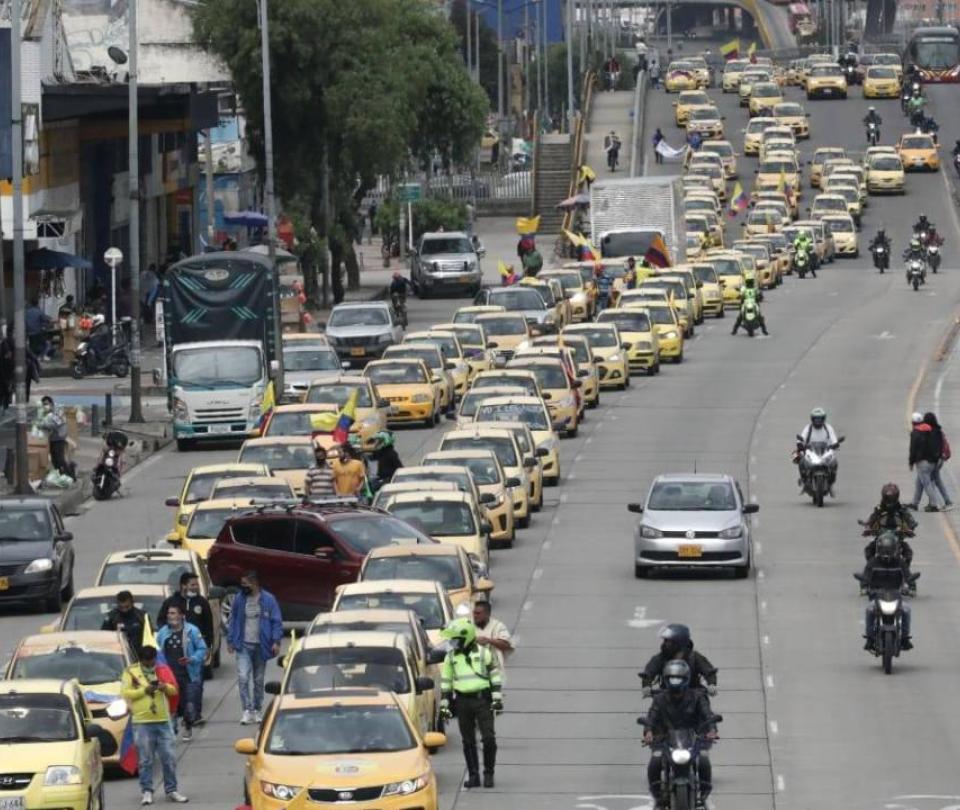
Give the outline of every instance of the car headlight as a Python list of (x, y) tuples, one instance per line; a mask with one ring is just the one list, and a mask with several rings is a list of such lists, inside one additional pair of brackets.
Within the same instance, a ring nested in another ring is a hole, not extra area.
[(290, 801), (303, 789), (299, 786), (295, 786), (270, 782), (262, 780), (260, 783), (262, 792), (268, 796), (284, 801)]
[(551, 311), (547, 312), (543, 318), (542, 322), (546, 324), (552, 324), (555, 322), (556, 318), (555, 312)]
[(662, 538), (664, 533), (660, 530), (643, 524), (640, 528), (641, 537), (651, 539)]
[(54, 786), (75, 785), (82, 784), (82, 775), (80, 769), (74, 766), (60, 765), (55, 765), (47, 768), (44, 778), (44, 786)]
[(393, 343), (393, 336), (390, 334), (384, 334), (377, 337), (377, 343), (381, 345), (387, 345)]
[(672, 330), (665, 333), (665, 337), (668, 339), (675, 339), (679, 337), (679, 336), (678, 332)]
[(182, 400), (175, 397), (173, 405), (173, 415), (174, 421), (183, 422), (188, 421), (189, 417), (189, 412), (186, 403)]
[(608, 362), (613, 363), (620, 363), (624, 360), (620, 353), (614, 353), (609, 356)]
[(742, 534), (743, 528), (741, 524), (736, 526), (730, 527), (719, 532), (719, 537), (723, 539), (734, 539), (740, 537)]
[(33, 574), (47, 572), (53, 570), (53, 561), (47, 557), (33, 560), (25, 569), (24, 574)]
[(382, 796), (403, 795), (408, 795), (426, 788), (429, 782), (429, 777), (427, 773), (424, 773), (414, 779), (405, 780), (386, 784), (383, 789)]
[(558, 445), (557, 439), (552, 437), (547, 439), (538, 445), (539, 448), (545, 449), (551, 452), (557, 449)]
[(416, 403), (425, 403), (430, 402), (433, 398), (428, 394), (422, 393), (420, 394), (414, 394), (411, 398), (411, 402)]

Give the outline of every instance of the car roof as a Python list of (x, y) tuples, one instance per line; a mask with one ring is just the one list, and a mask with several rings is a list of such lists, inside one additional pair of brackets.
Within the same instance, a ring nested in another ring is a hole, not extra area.
[(309, 383), (311, 387), (315, 386), (341, 384), (350, 385), (367, 385), (369, 382), (367, 378), (357, 374), (332, 374), (331, 376), (319, 377)]
[(274, 408), (273, 413), (321, 413), (328, 412), (332, 409), (336, 410), (336, 407), (326, 403), (305, 403), (301, 402), (282, 405), (278, 405)]
[(424, 456), (424, 460), (431, 459), (443, 460), (456, 458), (471, 459), (486, 459), (493, 458), (495, 461), (497, 458), (493, 451), (487, 448), (479, 448), (475, 449), (463, 448), (459, 448), (461, 449), (436, 451), (428, 453)]
[(391, 579), (389, 580), (372, 580), (349, 583), (340, 586), (340, 594), (344, 595), (390, 593), (409, 593), (438, 594), (442, 588), (436, 581), (430, 580), (400, 579)]
[(77, 684), (72, 680), (50, 679), (41, 679), (20, 679), (0, 680), (0, 694), (63, 694), (69, 691), (79, 691)]
[(380, 488), (377, 492), (378, 503), (387, 496), (421, 492), (443, 492), (460, 491), (456, 483), (452, 481), (404, 481), (391, 481)]
[[(138, 562), (156, 560), (179, 561), (193, 561), (193, 554), (189, 550), (177, 548), (143, 548), (111, 552), (105, 558), (103, 564), (113, 564), (123, 562)], [(270, 478), (269, 480), (273, 481), (278, 479)]]
[(335, 305), (334, 309), (350, 309), (377, 308), (386, 309), (390, 306), (387, 302), (381, 301), (356, 301), (352, 302), (344, 302)]
[(305, 650), (322, 649), (330, 649), (342, 647), (378, 647), (383, 648), (408, 647), (409, 643), (403, 634), (395, 631), (361, 630), (332, 630), (319, 633), (312, 633), (300, 639), (300, 645), (290, 660), (295, 660), (297, 654)]
[(498, 395), (487, 398), (482, 404), (490, 405), (513, 404), (529, 404), (544, 405), (542, 398), (527, 394), (518, 395)]
[(275, 476), (252, 476), (248, 477), (240, 477), (220, 480), (214, 484), (214, 492), (222, 484), (224, 487), (237, 488), (249, 486), (276, 485), (277, 488), (289, 488), (289, 482), (285, 479)]
[(693, 473), (666, 473), (658, 475), (654, 481), (684, 481), (723, 482), (734, 483), (735, 479), (731, 475), (723, 473), (704, 473), (697, 472)]
[(17, 653), (21, 654), (25, 652), (36, 654), (51, 651), (55, 651), (61, 647), (72, 646), (119, 652), (124, 650), (123, 644), (117, 631), (58, 631), (49, 633), (33, 634), (21, 638), (17, 646)]
[(38, 509), (46, 509), (51, 505), (51, 501), (43, 497), (23, 497), (14, 496), (10, 497), (4, 497), (0, 498), (0, 510), (6, 507), (32, 507)]
[(196, 466), (189, 471), (188, 476), (222, 473), (225, 472), (249, 472), (262, 475), (263, 471), (267, 469), (265, 465), (261, 463), (234, 462), (218, 464)]
[(435, 556), (460, 556), (461, 546), (450, 544), (439, 543), (430, 545), (422, 544), (403, 546), (392, 545), (376, 547), (370, 550), (367, 555), (368, 559), (383, 557)]
[(417, 491), (398, 492), (390, 495), (391, 506), (400, 503), (428, 503), (432, 502), (461, 503), (474, 504), (473, 496), (455, 487), (449, 490), (424, 488)]
[[(465, 473), (472, 476), (468, 468), (463, 465), (449, 464), (451, 465), (415, 465), (405, 466), (396, 471), (395, 475), (400, 475), (400, 479), (411, 478), (415, 478), (419, 475), (429, 475), (442, 474), (461, 475)], [(396, 483), (398, 482), (395, 478), (391, 483)]]
[(201, 502), (197, 504), (194, 513), (227, 509), (235, 509), (252, 508), (254, 504), (251, 498), (247, 496), (248, 497), (216, 498)]
[(160, 596), (165, 597), (170, 594), (170, 586), (163, 584), (130, 583), (121, 585), (114, 584), (88, 587), (77, 591), (72, 601), (77, 601), (87, 599), (115, 598), (118, 592), (124, 590), (130, 591), (135, 600), (137, 596)]
[(313, 447), (313, 438), (308, 436), (268, 436), (262, 437), (246, 439), (241, 446), (241, 450), (247, 446), (291, 445), (308, 446)]
[[(415, 620), (416, 614), (411, 609), (385, 608), (372, 608), (368, 609), (358, 608), (317, 614), (310, 624), (311, 627), (326, 624), (334, 625), (360, 621), (379, 622), (404, 620), (409, 622), (412, 615)], [(438, 544), (434, 547), (432, 544), (429, 548), (438, 547), (445, 544)], [(397, 548), (389, 546), (377, 548)]]
[[(396, 697), (392, 693), (374, 689), (360, 689), (354, 688), (330, 690), (322, 693), (311, 693), (307, 695), (299, 695), (292, 693), (286, 693), (276, 698), (278, 705), (278, 711), (309, 708), (322, 708), (340, 706), (390, 706), (402, 711)], [(343, 759), (343, 755), (336, 755), (338, 759)]]

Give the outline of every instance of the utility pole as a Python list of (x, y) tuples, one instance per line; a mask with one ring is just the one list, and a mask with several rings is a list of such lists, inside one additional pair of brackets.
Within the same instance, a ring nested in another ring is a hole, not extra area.
[(471, 17), (472, 13), (471, 4), (471, 0), (465, 0), (465, 23), (466, 35), (465, 62), (468, 76), (472, 78), (472, 43), (471, 30), (472, 24)]
[(668, 55), (667, 62), (669, 65), (669, 61), (672, 56), (672, 9), (670, 0), (667, 0), (666, 5), (666, 20), (667, 42), (667, 47)]
[[(142, 423), (144, 419), (142, 411), (140, 315), (140, 212), (138, 98), (138, 19), (137, 12), (138, 0), (131, 0), (127, 6), (129, 38), (128, 99), (128, 172), (129, 194), (129, 257), (128, 264), (131, 277), (131, 300), (134, 310), (131, 314), (131, 360), (130, 364), (131, 384), (131, 404), (130, 423)], [(113, 323), (115, 334), (119, 324)]]
[(480, 21), (480, 12), (478, 11), (475, 15), (475, 36), (474, 40), (475, 44), (475, 62), (474, 60), (476, 74), (475, 78), (477, 83), (480, 84)]
[(498, 98), (498, 133), (503, 134), (503, 122), (505, 106), (504, 89), (503, 32), (503, 0), (497, 0), (497, 76)]
[(550, 113), (549, 78), (549, 42), (547, 26), (548, 24), (547, 10), (548, 0), (542, 0), (542, 14), (543, 24), (542, 31), (543, 53), (544, 87), (544, 110), (548, 119), (552, 121)]
[(3, 250), (3, 234), (2, 219), (0, 219), (0, 339), (5, 338), (7, 330), (5, 272)]
[[(581, 1), (578, 16), (579, 50), (579, 66), (578, 85), (582, 85), (582, 78), (587, 69), (586, 28), (586, 5)], [(577, 11), (576, 0), (573, 0), (575, 13)]]
[(23, 202), (23, 149), (21, 84), (22, 80), (21, 61), (22, 36), (21, 31), (21, 0), (11, 0), (11, 101), (12, 119), (13, 253), (14, 294), (15, 386), (16, 397), (15, 416), (16, 431), (15, 436), (16, 459), (15, 490), (17, 494), (25, 495), (34, 493), (29, 481), (28, 460), (26, 374), (25, 285)]
[(573, 59), (574, 37), (574, 0), (567, 0), (566, 41), (567, 96), (568, 120), (567, 132), (572, 134), (574, 115), (574, 80)]
[(205, 134), (205, 160), (206, 164), (205, 179), (206, 208), (207, 216), (207, 239), (208, 247), (213, 247), (216, 230), (215, 215), (213, 154), (212, 141), (212, 130), (208, 129)]
[(274, 162), (273, 149), (269, 35), (268, 10), (268, 0), (260, 0), (261, 50), (263, 90), (264, 138), (265, 164), (265, 198), (268, 222), (268, 259), (274, 278), (274, 352), (277, 365), (274, 380), (274, 393), (279, 398), (283, 393), (283, 365), (279, 294), (280, 290), (278, 266), (276, 260), (276, 218), (274, 184)]
[[(530, 71), (531, 55), (530, 46), (532, 41), (531, 32), (529, 21), (529, 11), (530, 1), (524, 3), (523, 10), (523, 43), (522, 47), (523, 59), (523, 106), (529, 121), (529, 117), (531, 106), (530, 77), (531, 69)], [(539, 63), (537, 66), (539, 76)]]
[[(539, 9), (535, 7), (534, 17), (535, 23), (533, 30), (533, 41), (535, 50), (536, 72), (536, 97), (537, 101), (535, 121), (535, 131), (539, 133), (539, 123), (542, 115), (543, 107), (543, 87), (542, 80), (543, 62), (541, 50), (540, 21)], [(535, 3), (543, 2), (543, 0), (534, 0)]]

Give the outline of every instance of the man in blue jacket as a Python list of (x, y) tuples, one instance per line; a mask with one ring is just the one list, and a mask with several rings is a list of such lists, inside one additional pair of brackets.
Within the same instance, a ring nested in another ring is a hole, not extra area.
[(241, 724), (261, 723), (264, 696), (264, 674), (266, 662), (279, 654), (283, 633), (281, 612), (276, 598), (270, 593), (262, 589), (256, 572), (248, 571), (241, 577), (241, 589), (232, 604), (227, 635), (228, 649), (236, 654), (238, 684), (242, 708)]
[[(186, 621), (181, 606), (171, 605), (167, 608), (166, 623), (158, 632), (156, 638), (158, 649), (175, 676), (180, 697), (177, 714), (184, 722), (182, 740), (192, 741), (192, 730), (200, 715), (203, 685), (203, 667), (207, 652), (207, 646), (198, 628)], [(174, 719), (174, 732), (176, 732), (176, 719)]]

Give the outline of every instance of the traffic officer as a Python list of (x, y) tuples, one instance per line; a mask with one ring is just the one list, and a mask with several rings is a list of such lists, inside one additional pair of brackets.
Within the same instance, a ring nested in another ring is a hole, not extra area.
[(441, 717), (451, 719), (455, 711), (458, 721), (468, 774), (464, 788), (480, 787), (479, 760), (476, 739), (476, 731), (478, 726), (483, 746), (483, 787), (494, 788), (494, 773), (497, 748), (493, 716), (503, 711), (501, 688), (502, 676), (498, 660), (491, 647), (478, 645), (476, 627), (468, 617), (461, 617), (450, 622), (441, 632), (441, 637), (449, 641), (450, 646), (441, 668)]

